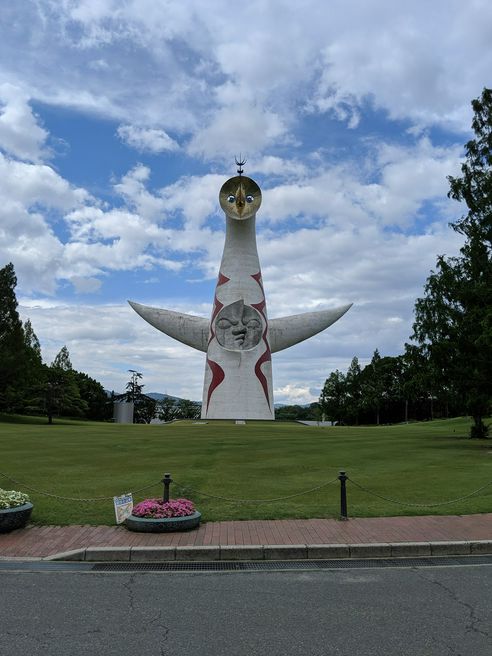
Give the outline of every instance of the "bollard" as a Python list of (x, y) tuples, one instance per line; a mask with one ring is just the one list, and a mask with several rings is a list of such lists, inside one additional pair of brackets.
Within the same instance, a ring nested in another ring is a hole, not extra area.
[(162, 481), (164, 485), (163, 500), (166, 504), (169, 500), (170, 490), (169, 492), (170, 485), (173, 481), (172, 477), (171, 479), (171, 474), (167, 473), (165, 473), (163, 478)]
[(348, 520), (347, 509), (347, 501), (346, 482), (348, 478), (345, 471), (341, 470), (339, 473), (338, 479), (339, 479), (341, 484), (340, 491), (340, 520), (344, 521)]

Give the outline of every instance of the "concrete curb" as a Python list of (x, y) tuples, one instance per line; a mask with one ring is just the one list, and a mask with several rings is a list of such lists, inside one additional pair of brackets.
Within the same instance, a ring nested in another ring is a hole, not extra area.
[(398, 543), (286, 545), (224, 545), (169, 547), (90, 547), (55, 554), (41, 559), (47, 561), (126, 562), (182, 562), (239, 561), (264, 560), (268, 561), (289, 560), (319, 560), (381, 558), (398, 558), (457, 555), (479, 555), (492, 554), (492, 540), (471, 541), (406, 542)]

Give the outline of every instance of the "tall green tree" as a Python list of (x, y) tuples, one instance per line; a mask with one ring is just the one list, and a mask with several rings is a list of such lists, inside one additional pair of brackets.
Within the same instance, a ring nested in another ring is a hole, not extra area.
[(196, 419), (200, 418), (201, 411), (201, 407), (199, 403), (186, 399), (180, 399), (177, 404), (177, 416), (181, 419)]
[(72, 364), (70, 358), (69, 352), (66, 346), (63, 346), (56, 356), (51, 366), (55, 369), (66, 372), (73, 370)]
[(319, 399), (319, 403), (321, 411), (325, 418), (333, 422), (345, 423), (347, 412), (347, 388), (345, 375), (337, 369), (333, 373), (332, 371), (326, 380)]
[(110, 419), (113, 411), (113, 403), (100, 383), (83, 372), (73, 371), (75, 381), (78, 387), (81, 398), (87, 405), (87, 410), (85, 415), (88, 419), (95, 420), (103, 420)]
[(362, 387), (364, 402), (366, 406), (374, 411), (376, 424), (380, 425), (381, 407), (385, 391), (384, 382), (381, 369), (381, 357), (377, 348), (373, 354), (371, 361), (364, 369), (362, 373)]
[(137, 403), (141, 399), (143, 392), (142, 392), (144, 385), (140, 382), (142, 378), (142, 373), (134, 370), (127, 370), (131, 373), (131, 377), (126, 386), (126, 402), (132, 402)]
[(47, 370), (46, 374), (44, 390), (45, 398), (45, 409), (50, 425), (53, 421), (53, 416), (56, 415), (82, 417), (86, 416), (88, 409), (88, 404), (81, 396), (79, 387), (76, 378), (76, 372), (73, 370), (67, 346), (63, 346), (51, 365)]
[(157, 402), (156, 407), (157, 415), (160, 420), (167, 422), (171, 421), (177, 417), (177, 405), (175, 399), (168, 396), (164, 396), (161, 400)]
[(346, 375), (347, 397), (347, 412), (350, 423), (354, 423), (357, 425), (359, 422), (359, 417), (362, 407), (362, 381), (361, 368), (357, 357), (354, 357), (351, 362)]
[(485, 438), (489, 432), (483, 418), (489, 414), (492, 395), (492, 90), (485, 88), (480, 98), (472, 101), (474, 115), (472, 126), (475, 137), (465, 145), (465, 160), (461, 167), (461, 177), (448, 177), (450, 185), (449, 197), (466, 204), (468, 211), (461, 219), (451, 224), (452, 228), (466, 239), (458, 257), (438, 256), (435, 272), (431, 272), (424, 289), (426, 295), (416, 301), (413, 337), (429, 359), (440, 382), (451, 381), (454, 393), (461, 397), (468, 412), (474, 419), (470, 437)]
[(15, 290), (17, 282), (13, 264), (11, 263), (0, 269), (0, 410), (9, 411), (22, 411), (26, 391), (29, 385), (29, 356), (33, 354), (29, 351), (23, 326), (18, 313)]

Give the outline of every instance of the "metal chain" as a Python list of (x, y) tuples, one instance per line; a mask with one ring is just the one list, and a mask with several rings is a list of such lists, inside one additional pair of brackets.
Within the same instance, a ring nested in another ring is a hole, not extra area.
[[(233, 503), (269, 503), (286, 500), (314, 492), (338, 481), (338, 477), (327, 482), (309, 489), (296, 493), (280, 497), (265, 499), (239, 499), (220, 496), (193, 489), (188, 486), (184, 486), (175, 481), (173, 482), (179, 489), (188, 491), (201, 496)], [(479, 488), (468, 494), (455, 499), (431, 504), (406, 502), (391, 498), (377, 493), (356, 482), (351, 477), (346, 478), (360, 490), (393, 504), (410, 507), (418, 507), (427, 508), (450, 505), (469, 498), (477, 494), (491, 485), (492, 481), (490, 481)], [(77, 498), (58, 495), (41, 490), (25, 484), (0, 471), (0, 476), (28, 490), (45, 496), (62, 500), (78, 502), (93, 502), (104, 501), (112, 499), (114, 495), (110, 496), (103, 496), (91, 498)], [(156, 486), (162, 484), (162, 480), (157, 481), (127, 493), (133, 495)]]
[(315, 487), (293, 494), (281, 497), (266, 499), (236, 499), (214, 495), (193, 489), (188, 486), (184, 486), (174, 481), (175, 485), (182, 490), (191, 492), (197, 495), (225, 501), (233, 503), (267, 503), (285, 500), (313, 492), (323, 488), (339, 480), (336, 478), (332, 480)]
[[(104, 496), (92, 498), (77, 498), (58, 495), (37, 489), (24, 483), (20, 482), (4, 473), (0, 471), (0, 475), (9, 480), (17, 485), (19, 485), (28, 490), (42, 495), (61, 500), (80, 502), (94, 502), (112, 500), (114, 495), (110, 496)], [(126, 494), (136, 494), (142, 491), (152, 488), (159, 484), (162, 484), (162, 479), (157, 482), (155, 482), (138, 489), (131, 492), (127, 492)]]
[(427, 508), (450, 505), (469, 498), (483, 490), (492, 484), (492, 480), (481, 487), (470, 493), (461, 497), (452, 500), (430, 504), (418, 503), (404, 502), (381, 495), (359, 484), (348, 476), (349, 481), (358, 488), (363, 491), (381, 499), (397, 505), (412, 507), (418, 507)]

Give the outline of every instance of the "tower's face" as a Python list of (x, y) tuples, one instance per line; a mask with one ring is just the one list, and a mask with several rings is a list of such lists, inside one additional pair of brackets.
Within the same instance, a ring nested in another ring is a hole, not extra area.
[(258, 185), (250, 178), (243, 176), (236, 176), (226, 181), (220, 190), (219, 197), (220, 204), (225, 213), (232, 219), (241, 220), (247, 219), (255, 215), (261, 204), (261, 191)]
[(263, 332), (263, 325), (261, 317), (258, 311), (252, 307), (244, 304), (244, 301), (241, 299), (226, 306), (219, 312), (215, 321), (215, 332), (216, 338), (220, 346), (228, 350), (237, 351), (249, 350), (257, 346), (261, 339)]

